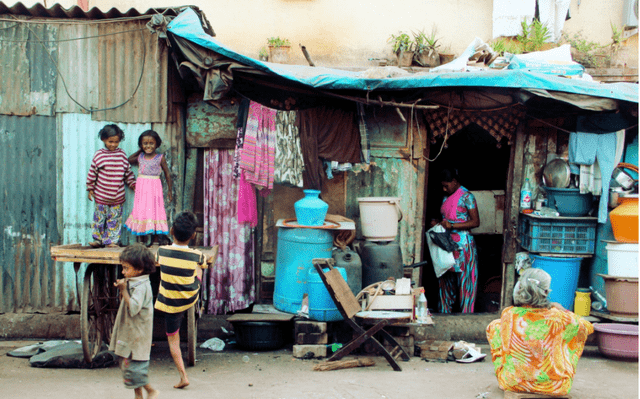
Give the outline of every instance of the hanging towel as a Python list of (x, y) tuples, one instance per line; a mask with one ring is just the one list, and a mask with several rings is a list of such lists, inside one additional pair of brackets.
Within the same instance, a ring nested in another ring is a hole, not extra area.
[(300, 142), (299, 127), (297, 121), (297, 111), (276, 111), (276, 118), (275, 158), (274, 171), (274, 183), (280, 184), (292, 187), (303, 187), (304, 160), (302, 154)]
[(245, 171), (241, 171), (241, 175), (238, 184), (238, 198), (237, 207), (238, 223), (249, 223), (251, 227), (256, 227), (258, 222), (257, 209), (257, 203), (254, 189), (246, 180), (244, 175)]
[(305, 166), (304, 177), (304, 187), (311, 189), (321, 189), (321, 185), (323, 172), (321, 159), (335, 161), (342, 163), (359, 163), (361, 155), (360, 137), (356, 111), (350, 104), (342, 108), (338, 107), (319, 107), (297, 112), (300, 122), (300, 137)]
[[(608, 215), (608, 202), (610, 181), (610, 177), (616, 165), (617, 142), (618, 140), (617, 133), (606, 133), (602, 134), (577, 132), (570, 135), (569, 148), (569, 163), (581, 165), (593, 165), (597, 159), (601, 174), (602, 178), (602, 190), (593, 194), (597, 195), (601, 195), (600, 200), (598, 214), (598, 223), (606, 223)], [(580, 116), (578, 119), (578, 128), (580, 125)]]
[(245, 134), (244, 145), (240, 157), (240, 161), (239, 168), (246, 171), (245, 176), (247, 182), (254, 184), (257, 188), (261, 190), (261, 195), (268, 195), (273, 188), (274, 163), (275, 155), (275, 139), (276, 135), (275, 122), (276, 110), (266, 107), (251, 101)]
[(515, 36), (522, 33), (521, 21), (524, 20), (531, 22), (534, 16), (536, 0), (521, 0), (517, 1), (509, 0), (493, 0), (493, 13), (492, 17), (493, 21), (493, 38), (504, 36)]
[(560, 38), (571, 0), (538, 0), (539, 20), (547, 27), (550, 37), (549, 42), (555, 42)]

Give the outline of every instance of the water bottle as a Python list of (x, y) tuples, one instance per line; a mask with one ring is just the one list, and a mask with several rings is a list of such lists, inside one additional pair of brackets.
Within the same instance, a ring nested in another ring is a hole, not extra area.
[(424, 288), (420, 289), (420, 293), (417, 304), (417, 318), (418, 322), (422, 323), (425, 322), (428, 315), (427, 300), (424, 292)]
[(530, 209), (531, 209), (532, 201), (532, 192), (528, 177), (527, 179), (526, 177), (525, 181), (522, 186), (521, 191), (520, 202), (520, 206), (521, 210)]

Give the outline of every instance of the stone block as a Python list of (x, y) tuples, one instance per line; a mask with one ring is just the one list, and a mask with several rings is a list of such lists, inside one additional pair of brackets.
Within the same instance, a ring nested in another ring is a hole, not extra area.
[(313, 345), (328, 344), (328, 333), (298, 333), (296, 336), (296, 344), (301, 345)]
[(319, 358), (327, 356), (327, 345), (293, 345), (293, 356), (297, 358)]
[(327, 322), (307, 321), (295, 321), (294, 330), (295, 328), (295, 336), (297, 336), (301, 333), (307, 334), (311, 333), (312, 334), (319, 334), (327, 332)]

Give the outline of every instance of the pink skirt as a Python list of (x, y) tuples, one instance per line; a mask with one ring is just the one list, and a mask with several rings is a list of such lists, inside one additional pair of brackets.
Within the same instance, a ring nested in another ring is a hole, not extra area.
[(162, 188), (162, 184), (159, 176), (151, 176), (139, 175), (136, 181), (134, 204), (133, 209), (125, 224), (126, 228), (134, 235), (161, 234), (168, 235), (169, 231), (166, 218)]

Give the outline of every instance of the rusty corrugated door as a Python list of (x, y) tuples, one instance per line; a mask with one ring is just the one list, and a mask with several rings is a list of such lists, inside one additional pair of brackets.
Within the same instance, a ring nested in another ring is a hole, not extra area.
[(56, 190), (57, 186), (56, 171), (56, 122), (54, 117), (37, 116), (25, 117), (0, 115), (0, 157), (2, 164), (0, 171), (0, 226), (1, 230), (0, 251), (0, 312), (28, 312), (34, 310), (64, 306), (63, 272), (50, 258), (50, 246), (60, 243), (56, 212)]
[(56, 91), (55, 87), (57, 75), (55, 64), (57, 60), (57, 26), (53, 25), (27, 23), (23, 20), (14, 22), (0, 21), (0, 74), (1, 78), (0, 91), (0, 114), (11, 115), (53, 115)]

